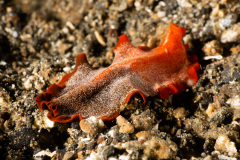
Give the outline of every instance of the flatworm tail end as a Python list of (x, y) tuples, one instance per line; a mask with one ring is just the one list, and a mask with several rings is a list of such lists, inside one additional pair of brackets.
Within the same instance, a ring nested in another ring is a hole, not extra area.
[(54, 97), (59, 93), (61, 92), (62, 88), (55, 84), (51, 84), (53, 85), (50, 85), (47, 91), (43, 93), (42, 93), (35, 98), (35, 102), (36, 102), (40, 110), (44, 110), (48, 109), (48, 106), (53, 97)]
[(70, 78), (77, 70), (78, 66), (82, 64), (86, 64), (89, 65), (85, 52), (77, 56), (76, 63), (74, 71), (65, 75), (58, 84), (54, 84), (50, 85), (46, 92), (42, 93), (35, 98), (35, 102), (36, 102), (38, 106), (40, 111), (44, 110), (48, 110), (49, 112), (47, 116), (50, 120), (58, 122), (63, 123), (69, 122), (76, 121), (83, 119), (81, 115), (78, 114), (71, 117), (64, 115), (62, 115), (58, 116), (59, 112), (57, 109), (57, 105), (52, 103), (51, 101), (53, 98), (58, 96), (58, 95), (62, 90), (65, 86), (65, 84)]
[(82, 119), (83, 119), (81, 115), (78, 114), (71, 117), (64, 115), (57, 116), (59, 115), (59, 110), (57, 110), (57, 105), (52, 103), (51, 101), (56, 95), (56, 94), (60, 93), (60, 91), (64, 88), (62, 88), (55, 84), (51, 84), (47, 91), (39, 95), (35, 98), (35, 100), (38, 106), (40, 111), (44, 110), (48, 110), (49, 111), (47, 117), (52, 121), (63, 123), (71, 122), (74, 121), (78, 121)]
[(47, 116), (50, 120), (57, 121), (58, 121), (59, 117), (59, 115), (57, 118), (53, 118), (56, 117), (59, 113), (59, 111), (57, 109), (57, 105), (52, 103), (51, 100), (60, 93), (63, 88), (55, 84), (52, 84), (48, 89), (46, 92), (42, 93), (35, 98), (35, 102), (36, 102), (38, 106), (40, 111), (44, 110), (48, 110), (49, 111)]

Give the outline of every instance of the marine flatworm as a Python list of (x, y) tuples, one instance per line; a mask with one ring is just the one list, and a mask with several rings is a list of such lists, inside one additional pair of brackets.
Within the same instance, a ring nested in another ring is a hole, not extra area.
[(186, 54), (187, 46), (182, 43), (182, 39), (186, 32), (184, 28), (180, 27), (175, 24), (171, 24), (170, 29), (163, 40), (160, 45), (153, 49), (150, 49), (146, 47), (134, 47), (130, 42), (126, 35), (121, 35), (117, 44), (114, 49), (115, 55), (113, 63), (107, 68), (92, 69), (88, 62), (85, 54), (79, 54), (76, 59), (76, 66), (74, 71), (65, 75), (59, 83), (50, 85), (47, 91), (37, 96), (35, 100), (40, 110), (49, 110), (48, 117), (50, 120), (64, 123), (86, 118), (94, 116), (103, 120), (110, 120), (115, 118), (119, 113), (120, 105), (128, 102), (131, 97), (135, 94), (140, 94), (145, 102), (147, 97), (159, 94), (161, 98), (166, 98), (173, 94), (183, 92), (186, 88), (194, 85), (198, 79), (196, 71), (199, 67), (196, 56), (190, 56)]

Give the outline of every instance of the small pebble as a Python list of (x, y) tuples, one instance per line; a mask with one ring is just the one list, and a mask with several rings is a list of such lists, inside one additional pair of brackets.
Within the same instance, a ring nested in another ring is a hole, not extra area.
[(192, 4), (187, 0), (177, 0), (177, 3), (178, 1), (179, 6), (187, 8), (192, 7)]
[(132, 114), (131, 117), (132, 123), (135, 129), (142, 130), (147, 130), (152, 129), (153, 125), (152, 125), (154, 121), (155, 117), (154, 114), (151, 113), (150, 110), (147, 110), (143, 112), (139, 115), (135, 114)]
[(71, 152), (69, 151), (65, 153), (62, 160), (71, 160), (75, 159), (74, 156), (74, 152)]
[(222, 58), (221, 54), (223, 53), (223, 49), (219, 41), (215, 40), (213, 40), (209, 42), (204, 45), (203, 49), (202, 49), (205, 54), (204, 60), (205, 58), (205, 60), (212, 59), (222, 59)]
[(95, 36), (98, 41), (102, 46), (106, 46), (106, 43), (103, 38), (98, 31), (94, 31)]
[(224, 152), (227, 152), (229, 156), (235, 156), (233, 155), (237, 154), (237, 150), (234, 142), (230, 141), (230, 139), (225, 135), (220, 135), (217, 139), (214, 147), (215, 149), (216, 150)]
[(4, 61), (0, 61), (0, 65), (4, 66), (8, 64)]
[(97, 144), (102, 144), (100, 143), (104, 142), (105, 138), (103, 137), (99, 137), (97, 140)]
[(138, 139), (148, 139), (150, 136), (148, 132), (146, 131), (141, 131), (137, 133), (136, 136)]
[(152, 138), (151, 140), (147, 141), (144, 143), (145, 147), (143, 153), (150, 159), (172, 159), (176, 156), (178, 149), (177, 145), (173, 142), (169, 140), (165, 140), (156, 138)]
[(175, 117), (177, 119), (184, 118), (186, 116), (186, 112), (185, 108), (181, 107), (178, 108), (173, 111), (174, 118)]
[(66, 51), (72, 47), (72, 44), (65, 43), (61, 43), (58, 48), (58, 52), (62, 54), (66, 52)]
[(119, 132), (122, 133), (133, 133), (134, 132), (134, 128), (132, 124), (125, 119), (125, 118), (120, 115), (120, 116), (117, 117), (116, 120), (119, 127), (120, 127)]
[(34, 129), (37, 128), (41, 129), (42, 128), (46, 129), (50, 129), (54, 127), (55, 123), (55, 122), (48, 119), (47, 116), (48, 112), (47, 111), (43, 111), (45, 112), (41, 113), (41, 115), (36, 116), (34, 119), (33, 127)]
[(240, 45), (236, 45), (238, 46), (234, 46), (230, 49), (233, 54), (236, 54), (240, 53)]
[(71, 67), (65, 67), (64, 66), (63, 71), (68, 73), (69, 72), (71, 71)]
[(228, 105), (229, 103), (231, 107), (235, 109), (240, 109), (240, 98), (237, 94), (235, 97), (231, 98), (227, 101)]
[(213, 105), (215, 104), (210, 103), (208, 106), (207, 110), (206, 108), (206, 114), (209, 116), (207, 117), (212, 117), (213, 114), (216, 110), (215, 106)]
[(18, 37), (18, 33), (15, 31), (14, 30), (12, 34), (14, 38), (17, 38)]
[(83, 132), (93, 134), (91, 135), (95, 135), (101, 131), (105, 126), (102, 120), (98, 119), (95, 117), (89, 117), (89, 118), (81, 120), (80, 123), (80, 127)]
[(224, 43), (231, 42), (240, 43), (240, 23), (235, 24), (233, 27), (232, 27), (224, 31), (221, 36), (221, 42)]
[(27, 89), (28, 90), (32, 88), (34, 86), (32, 85), (33, 77), (32, 76), (27, 79), (26, 80), (23, 84), (26, 90)]
[(75, 30), (75, 26), (69, 21), (66, 23), (66, 26), (70, 28), (71, 30)]

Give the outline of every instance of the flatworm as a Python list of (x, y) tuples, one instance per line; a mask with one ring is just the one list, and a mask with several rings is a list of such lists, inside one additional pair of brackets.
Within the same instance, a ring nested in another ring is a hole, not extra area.
[(35, 100), (40, 110), (49, 110), (48, 118), (53, 121), (64, 123), (79, 120), (93, 116), (106, 121), (111, 120), (117, 117), (119, 113), (119, 109), (121, 104), (127, 103), (134, 94), (140, 94), (145, 102), (147, 97), (159, 94), (162, 99), (166, 98), (173, 94), (183, 92), (186, 88), (194, 85), (198, 79), (196, 71), (199, 69), (199, 64), (196, 56), (190, 56), (185, 53), (189, 46), (182, 44), (182, 39), (186, 31), (184, 28), (180, 27), (175, 24), (171, 24), (170, 29), (163, 40), (160, 45), (153, 49), (150, 49), (146, 47), (134, 47), (130, 42), (126, 35), (121, 35), (117, 44), (114, 49), (115, 55), (114, 61), (109, 67), (105, 68), (93, 69), (89, 64), (86, 57), (86, 54), (79, 54), (76, 59), (76, 66), (73, 72), (66, 74), (58, 84), (51, 84), (47, 91), (37, 96)]

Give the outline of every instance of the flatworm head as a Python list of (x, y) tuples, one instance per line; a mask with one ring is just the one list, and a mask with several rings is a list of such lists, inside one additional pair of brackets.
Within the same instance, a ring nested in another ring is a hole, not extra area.
[(130, 42), (127, 36), (125, 35), (120, 36), (119, 41), (114, 49), (115, 55), (113, 63), (107, 68), (92, 69), (88, 62), (85, 54), (79, 54), (76, 59), (76, 66), (73, 72), (65, 75), (59, 83), (50, 85), (46, 92), (40, 94), (35, 100), (40, 110), (49, 110), (48, 117), (50, 120), (64, 123), (79, 120), (93, 116), (106, 121), (118, 117), (120, 105), (127, 103), (134, 94), (140, 94), (145, 102), (147, 97), (159, 94), (161, 98), (166, 98), (173, 94), (183, 92), (186, 88), (194, 85), (198, 79), (196, 71), (199, 67), (196, 56), (188, 56), (186, 53), (188, 46), (182, 43), (182, 39), (185, 34), (185, 29), (174, 24), (170, 24), (170, 29), (159, 46), (153, 49), (150, 49), (146, 47), (134, 47)]

